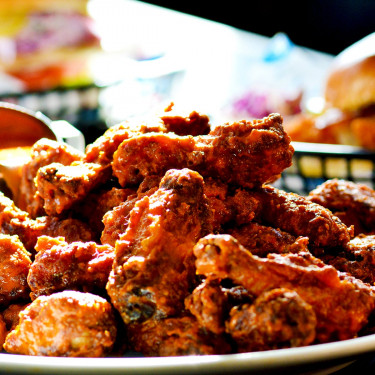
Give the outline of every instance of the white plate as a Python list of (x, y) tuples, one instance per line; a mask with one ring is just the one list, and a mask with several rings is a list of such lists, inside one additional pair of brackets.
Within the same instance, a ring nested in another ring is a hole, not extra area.
[(81, 374), (104, 374), (108, 375), (117, 374), (127, 375), (132, 374), (232, 374), (244, 373), (250, 374), (287, 372), (289, 374), (329, 374), (353, 362), (355, 357), (375, 350), (375, 334), (367, 336), (344, 341), (305, 347), (259, 352), (224, 355), (149, 358), (139, 357), (105, 358), (73, 358), (39, 357), (4, 354), (0, 354), (0, 373), (35, 374), (62, 374), (66, 375)]

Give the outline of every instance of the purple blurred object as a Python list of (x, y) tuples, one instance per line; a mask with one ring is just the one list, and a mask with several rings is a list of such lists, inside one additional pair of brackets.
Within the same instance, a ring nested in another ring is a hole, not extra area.
[(67, 13), (61, 14), (49, 12), (31, 14), (26, 25), (15, 38), (16, 50), (16, 54), (24, 54), (64, 47), (76, 46), (89, 44), (98, 39), (93, 30), (91, 19), (79, 14), (73, 13)]

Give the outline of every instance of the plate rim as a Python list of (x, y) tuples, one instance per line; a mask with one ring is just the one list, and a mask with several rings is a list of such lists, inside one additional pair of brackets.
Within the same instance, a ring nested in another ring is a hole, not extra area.
[(131, 373), (135, 371), (146, 371), (151, 369), (155, 371), (180, 371), (178, 373), (196, 371), (211, 371), (219, 369), (223, 372), (233, 370), (234, 364), (236, 371), (264, 369), (272, 369), (280, 367), (302, 365), (348, 358), (348, 361), (359, 355), (375, 351), (375, 334), (341, 341), (326, 343), (294, 348), (280, 349), (258, 352), (241, 353), (216, 355), (161, 357), (130, 357), (78, 358), (56, 357), (33, 356), (4, 353), (0, 353), (0, 368), (6, 368), (31, 371), (37, 369), (66, 371), (70, 370), (87, 371), (105, 371), (109, 374), (119, 371), (124, 374)]

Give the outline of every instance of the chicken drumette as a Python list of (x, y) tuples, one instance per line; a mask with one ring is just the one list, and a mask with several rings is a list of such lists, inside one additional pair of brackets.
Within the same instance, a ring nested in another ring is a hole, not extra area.
[(235, 307), (231, 310), (230, 315), (226, 325), (226, 330), (231, 336), (235, 340), (238, 352), (249, 352), (294, 347), (305, 346), (311, 344), (315, 339), (317, 319), (313, 308), (307, 303), (294, 291), (282, 288), (278, 288), (263, 292), (252, 304), (243, 304)]
[(196, 172), (186, 169), (168, 171), (160, 183), (159, 189), (150, 196), (145, 196), (136, 203), (130, 214), (129, 221), (126, 231), (116, 243), (115, 252), (115, 258), (107, 287), (108, 292), (114, 305), (120, 313), (125, 323), (132, 323), (146, 320), (152, 317), (158, 319), (164, 318), (179, 313), (183, 307), (184, 299), (192, 288), (195, 278), (194, 256), (192, 250), (199, 238), (211, 231), (207, 227), (209, 211), (206, 199), (203, 193), (203, 178)]
[(309, 193), (307, 199), (331, 210), (336, 215), (342, 219), (348, 225), (354, 225), (355, 234), (374, 232), (375, 222), (375, 191), (366, 185), (338, 179), (333, 179), (325, 182)]
[(318, 204), (314, 203), (302, 196), (293, 193), (289, 193), (271, 186), (265, 186), (250, 192), (251, 196), (259, 201), (258, 205), (259, 209), (256, 214), (254, 220), (262, 222), (296, 236), (304, 236), (309, 238), (309, 244), (312, 249), (321, 248), (334, 248), (340, 246), (345, 246), (349, 242), (353, 235), (352, 228), (349, 228), (329, 210)]
[(114, 154), (113, 171), (122, 186), (138, 184), (148, 175), (162, 175), (168, 170), (174, 168), (189, 168), (197, 171), (204, 177), (208, 176), (217, 178), (225, 182), (247, 187), (252, 187), (275, 180), (285, 168), (290, 166), (294, 149), (290, 143), (290, 138), (285, 132), (282, 125), (282, 117), (277, 114), (273, 114), (261, 120), (250, 122), (243, 121), (231, 124), (227, 124), (215, 127), (207, 136), (179, 136), (172, 134), (149, 133), (125, 140)]
[(91, 230), (87, 224), (77, 219), (70, 218), (62, 219), (52, 216), (44, 216), (36, 218), (35, 220), (31, 219), (28, 213), (17, 208), (13, 201), (0, 192), (0, 233), (11, 235), (17, 235), (25, 247), (29, 252), (33, 253), (35, 245), (39, 236), (46, 235), (53, 237), (58, 236), (64, 236), (67, 242), (80, 241), (92, 241), (95, 237), (95, 233)]
[(196, 264), (198, 273), (211, 278), (229, 278), (236, 284), (241, 285), (251, 293), (257, 296), (268, 290), (279, 288), (285, 288), (297, 292), (299, 296), (313, 308), (317, 319), (316, 336), (317, 342), (323, 342), (346, 339), (355, 337), (366, 324), (375, 307), (374, 289), (368, 285), (345, 273), (341, 273), (331, 266), (327, 265), (307, 252), (295, 254), (271, 254), (266, 258), (260, 258), (252, 254), (229, 235), (210, 235), (201, 239), (194, 248), (194, 253), (197, 258)]
[(109, 302), (102, 298), (92, 294), (73, 291), (66, 291), (46, 296), (41, 296), (35, 300), (21, 312), (18, 325), (7, 335), (4, 347), (7, 352), (17, 354), (71, 357), (99, 357), (104, 356), (110, 352), (114, 345), (117, 331), (114, 313)]
[(35, 185), (34, 180), (39, 169), (40, 168), (55, 162), (64, 165), (69, 165), (75, 161), (83, 160), (83, 154), (66, 144), (43, 138), (34, 144), (31, 150), (31, 159), (23, 166), (20, 184), (20, 192), (18, 201), (16, 202), (19, 208), (29, 213), (32, 219), (46, 214), (43, 208), (44, 202), (42, 198), (37, 194), (37, 189)]
[(31, 298), (34, 299), (41, 295), (48, 295), (60, 291), (69, 289), (90, 292), (96, 292), (96, 294), (104, 294), (105, 288), (112, 265), (114, 254), (114, 249), (108, 245), (99, 245), (94, 242), (80, 242), (66, 243), (62, 237), (58, 238), (53, 238), (46, 236), (40, 236), (38, 240), (36, 247), (37, 254), (28, 274), (28, 283), (31, 289)]

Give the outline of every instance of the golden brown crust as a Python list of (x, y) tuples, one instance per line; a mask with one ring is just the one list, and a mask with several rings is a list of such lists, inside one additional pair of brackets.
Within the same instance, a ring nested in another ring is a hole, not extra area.
[(8, 334), (4, 347), (7, 352), (17, 354), (53, 356), (92, 357), (100, 357), (106, 355), (113, 347), (117, 332), (112, 307), (106, 300), (93, 294), (70, 291), (65, 291), (48, 296), (41, 296), (34, 301), (24, 310), (20, 314), (20, 320), (18, 326)]

